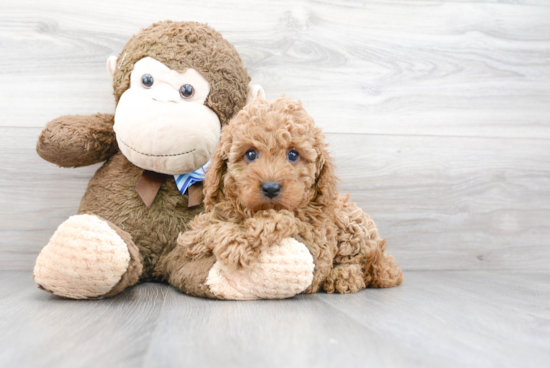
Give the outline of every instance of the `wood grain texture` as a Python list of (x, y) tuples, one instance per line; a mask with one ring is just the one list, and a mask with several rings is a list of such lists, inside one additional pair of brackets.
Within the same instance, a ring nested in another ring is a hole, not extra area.
[(160, 1), (140, 0), (110, 1), (41, 1), (19, 0), (3, 2), (0, 18), (0, 43), (3, 51), (0, 55), (0, 108), (3, 112), (2, 126), (39, 126), (60, 115), (76, 113), (112, 112), (114, 107), (109, 78), (105, 70), (105, 61), (109, 55), (118, 54), (128, 38), (140, 28), (162, 19), (206, 21), (219, 30), (237, 47), (256, 82), (263, 85), (270, 99), (285, 93), (303, 101), (327, 132), (390, 134), (549, 138), (550, 84), (550, 8), (537, 1), (516, 2), (470, 1), (443, 2), (435, 1), (331, 1), (313, 2), (289, 0), (273, 2), (265, 1)]
[(381, 338), (391, 338), (394, 345), (406, 347), (426, 356), (420, 359), (439, 361), (437, 366), (454, 367), (481, 367), (485, 366), (500, 367), (545, 367), (550, 357), (550, 316), (547, 309), (550, 304), (550, 276), (547, 272), (538, 274), (463, 272), (407, 273), (403, 289), (397, 288), (377, 291), (369, 290), (371, 294), (362, 293), (336, 297), (324, 294), (319, 295), (320, 299), (370, 329)]
[(368, 289), (352, 295), (315, 294), (278, 301), (227, 302), (189, 297), (166, 285), (142, 284), (111, 299), (95, 301), (71, 301), (52, 296), (36, 288), (28, 272), (2, 271), (0, 277), (3, 281), (0, 285), (0, 367), (88, 367), (92, 366), (143, 367), (311, 367), (442, 367), (545, 367), (550, 357), (550, 273), (471, 272), (407, 272), (405, 284), (391, 289)]
[(62, 299), (40, 290), (32, 280), (31, 273), (10, 273), (0, 272), (3, 282), (0, 291), (0, 328), (3, 332), (0, 337), (0, 366), (37, 367), (137, 366), (141, 362), (146, 351), (167, 291), (167, 286), (158, 284), (140, 285), (129, 290), (116, 298), (97, 301), (82, 301)]
[(59, 115), (113, 112), (114, 102), (105, 64), (106, 57), (117, 53), (132, 34), (153, 22), (167, 18), (208, 22), (235, 44), (256, 83), (262, 84), (271, 99), (283, 93), (302, 100), (307, 110), (326, 131), (342, 182), (340, 187), (374, 218), (383, 236), (388, 238), (389, 248), (406, 270), (547, 269), (550, 258), (550, 119), (550, 3), (536, 0), (516, 1), (334, 1), (171, 1), (41, 1), (3, 1), (0, 16), (0, 108), (4, 116), (0, 121), (0, 269), (32, 269), (36, 255), (62, 221), (75, 212), (89, 180), (99, 165), (78, 169), (60, 169), (40, 159), (33, 150), (41, 126)]
[[(336, 161), (341, 193), (349, 192), (352, 199), (374, 218), (382, 235), (388, 239), (389, 249), (405, 270), (452, 269), (496, 269), (547, 270), (550, 253), (548, 249), (550, 208), (550, 151), (546, 140), (436, 137), (387, 136), (328, 134), (329, 148)], [(40, 128), (0, 128), (0, 248), (0, 269), (32, 269), (37, 254), (60, 224), (75, 213), (88, 182), (98, 166), (76, 169), (62, 169), (40, 159), (33, 150)]]
[(331, 367), (338, 365), (345, 367), (355, 366), (360, 362), (362, 366), (375, 366), (381, 363), (385, 366), (406, 366), (418, 354), (410, 349), (395, 346), (390, 338), (380, 339), (368, 329), (329, 305), (321, 302), (317, 296), (298, 297), (287, 300), (244, 303), (210, 301), (185, 297), (185, 308), (180, 308), (182, 296), (176, 289), (170, 288), (148, 353), (144, 360), (145, 366), (177, 367), (182, 366), (225, 367)]

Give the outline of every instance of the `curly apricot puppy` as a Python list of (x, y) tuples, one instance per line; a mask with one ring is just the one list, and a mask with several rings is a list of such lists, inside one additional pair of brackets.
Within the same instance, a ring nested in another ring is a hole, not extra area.
[[(327, 152), (323, 134), (300, 104), (284, 97), (271, 102), (259, 99), (243, 109), (225, 128), (205, 180), (205, 199), (206, 213), (196, 217), (190, 224), (191, 230), (179, 235), (177, 248), (161, 261), (161, 266), (169, 271), (171, 284), (190, 294), (226, 299), (248, 299), (288, 297), (303, 291), (313, 294), (322, 288), (327, 292), (351, 293), (367, 287), (394, 287), (403, 281), (402, 272), (392, 256), (385, 253), (386, 243), (379, 235), (372, 219), (353, 203), (338, 194), (332, 161)], [(307, 261), (299, 251), (285, 256), (290, 263), (297, 266), (291, 269), (277, 266), (282, 260), (272, 255), (261, 257), (290, 237), (297, 245), (304, 245), (312, 256), (314, 267), (307, 269)], [(291, 290), (280, 292), (289, 282), (312, 270), (312, 276)], [(219, 284), (220, 274), (215, 269), (218, 264), (225, 265), (225, 286)], [(246, 274), (257, 263), (261, 269), (269, 268), (270, 272)], [(228, 276), (231, 272), (244, 274)]]

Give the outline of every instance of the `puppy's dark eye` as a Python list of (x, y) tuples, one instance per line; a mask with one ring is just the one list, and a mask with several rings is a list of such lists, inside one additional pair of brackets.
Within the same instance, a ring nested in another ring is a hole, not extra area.
[(248, 150), (245, 154), (245, 157), (246, 161), (251, 162), (255, 160), (256, 160), (257, 156), (257, 152), (256, 151), (251, 149), (252, 150)]
[(149, 74), (144, 74), (142, 77), (141, 82), (142, 80), (142, 84), (145, 88), (149, 88), (154, 84), (154, 80), (153, 77)]
[(294, 150), (292, 150), (287, 153), (287, 158), (290, 162), (294, 162), (293, 163), (298, 161), (300, 157), (298, 152)]
[(184, 98), (189, 98), (193, 96), (195, 91), (193, 86), (189, 84), (186, 84), (180, 87), (180, 95)]

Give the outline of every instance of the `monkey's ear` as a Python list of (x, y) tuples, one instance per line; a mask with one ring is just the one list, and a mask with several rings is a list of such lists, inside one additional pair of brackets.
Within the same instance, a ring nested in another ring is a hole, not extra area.
[(107, 65), (107, 70), (111, 78), (112, 80), (116, 69), (117, 63), (117, 56), (110, 56), (107, 60), (106, 67)]
[(246, 105), (250, 104), (255, 98), (260, 98), (265, 99), (265, 93), (263, 89), (260, 85), (253, 85), (249, 87), (248, 91)]

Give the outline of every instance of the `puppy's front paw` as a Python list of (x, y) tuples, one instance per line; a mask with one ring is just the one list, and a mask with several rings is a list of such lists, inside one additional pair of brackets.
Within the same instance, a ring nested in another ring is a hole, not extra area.
[(281, 299), (291, 297), (305, 290), (312, 283), (314, 266), (313, 258), (305, 245), (292, 238), (284, 238), (279, 245), (273, 245), (262, 252), (257, 261), (246, 268), (238, 269), (232, 269), (218, 260), (209, 273), (206, 283), (214, 294), (225, 299), (242, 300), (265, 299)]

